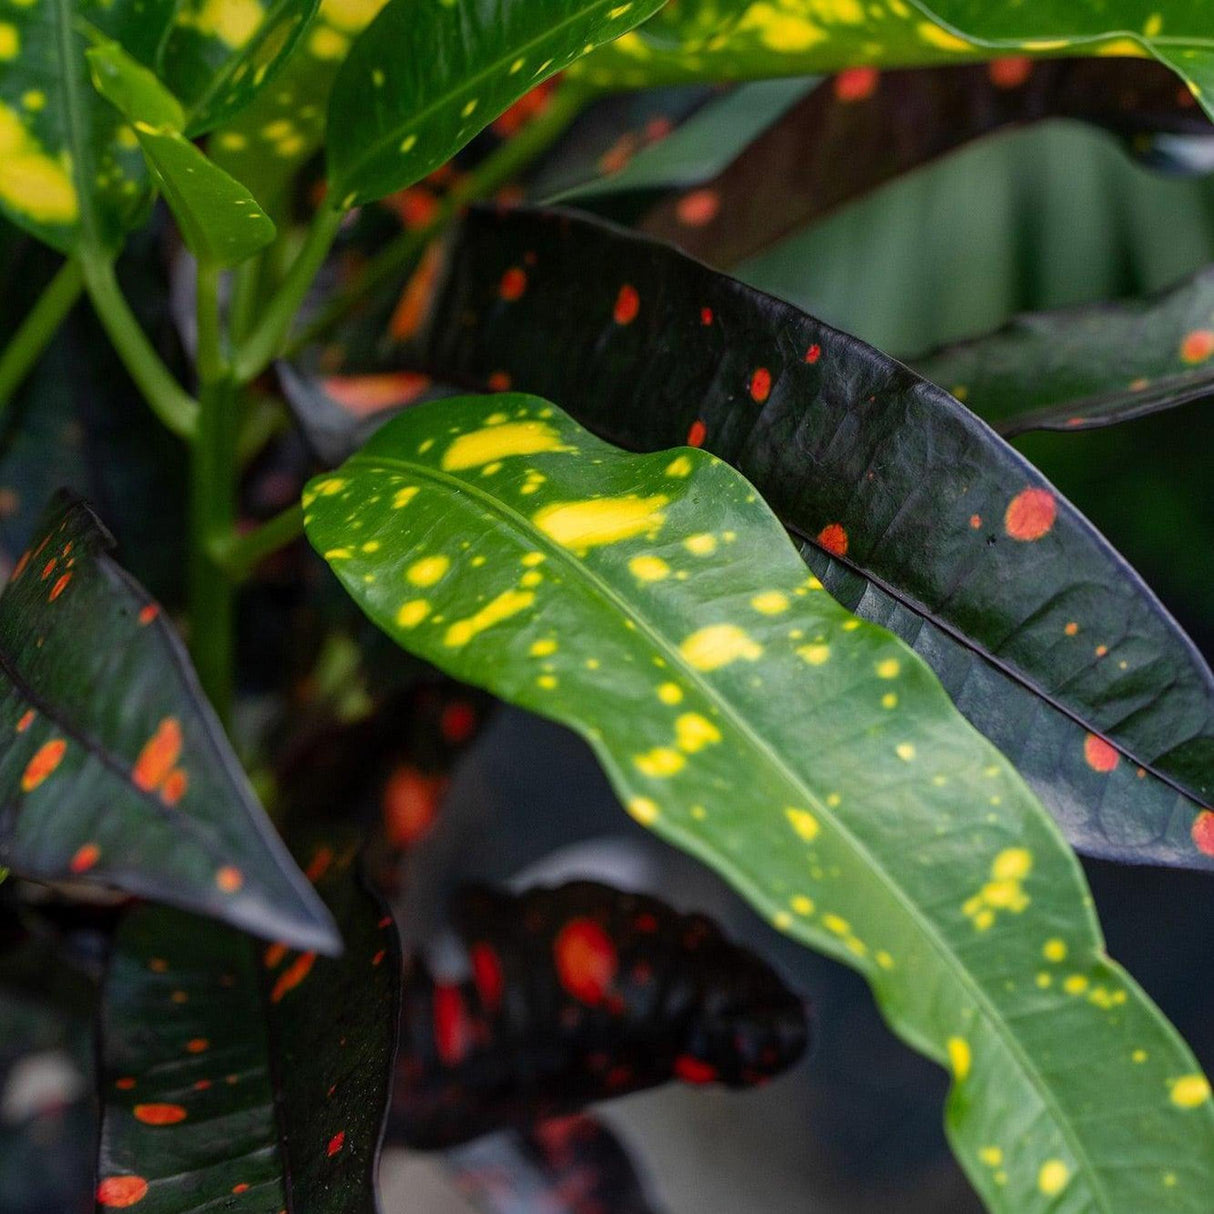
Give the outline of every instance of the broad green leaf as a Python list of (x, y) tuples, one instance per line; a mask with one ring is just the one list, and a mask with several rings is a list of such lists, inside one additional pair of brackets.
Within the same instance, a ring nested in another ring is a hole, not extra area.
[(334, 82), (329, 108), (328, 170), (331, 188), (344, 207), (378, 198), (420, 179), (450, 157), (522, 95), (594, 47), (620, 35), (660, 8), (663, 0), (457, 0), (451, 3), (418, 5), (411, 0), (391, 0), (353, 45)]
[(886, 0), (870, 5), (850, 0), (678, 0), (634, 33), (599, 51), (576, 68), (601, 86), (633, 86), (701, 79), (742, 79), (833, 71), (856, 66), (915, 67), (1014, 53), (1031, 56), (1056, 56), (1060, 53), (1119, 57), (1152, 55), (1178, 73), (1209, 112), (1214, 112), (1214, 47), (1209, 38), (1209, 15), (1203, 0), (1176, 0), (1164, 6), (1156, 0), (1028, 0), (1010, 5), (978, 0)]
[(339, 947), (329, 915), (302, 880), (255, 800), (221, 728), (202, 695), (179, 639), (159, 609), (110, 556), (108, 535), (85, 504), (65, 496), (54, 501), (0, 598), (0, 725), (11, 739), (0, 762), (0, 783), (10, 810), (0, 821), (0, 860), (18, 874), (39, 880), (84, 879), (210, 915), (252, 932), (329, 952)]
[(98, 39), (98, 43), (86, 52), (92, 82), (97, 91), (121, 112), (128, 121), (182, 130), (186, 122), (185, 112), (181, 104), (150, 70), (126, 53), (117, 42)]
[(990, 1208), (1020, 1214), (1069, 1207), (1104, 1211), (1204, 1210), (1214, 1179), (1214, 1101), (1193, 1057), (1138, 987), (1107, 957), (1075, 856), (1008, 762), (960, 718), (931, 672), (900, 640), (842, 610), (807, 573), (781, 526), (742, 477), (706, 452), (686, 449), (635, 457), (605, 444), (541, 399), (508, 393), (420, 405), (387, 425), (337, 472), (313, 480), (304, 496), (308, 536), (367, 615), (405, 647), (455, 675), (573, 728), (590, 743), (633, 817), (715, 867), (783, 931), (861, 970), (897, 1033), (954, 1072), (947, 1119), (954, 1148)]
[(1214, 869), (1210, 807), (1214, 775), (1214, 675), (1172, 618), (1093, 527), (1018, 455), (955, 400), (870, 347), (663, 246), (566, 213), (480, 210), (459, 231), (416, 350), (396, 354), (397, 362), (455, 384), (511, 384), (545, 395), (612, 440), (643, 450), (700, 442), (750, 477), (798, 540), (811, 567), (848, 606), (899, 633), (933, 667), (966, 716), (1014, 761), (1078, 847), (1102, 856)]
[(941, 384), (1007, 437), (1038, 429), (1073, 431), (1091, 429), (1137, 418), (1214, 395), (1214, 270), (1206, 269), (1170, 290), (1149, 298), (1021, 316), (994, 334), (948, 347), (914, 361), (925, 378)]
[(357, 845), (355, 837), (324, 834), (297, 851), (342, 929), (347, 949), (339, 962), (273, 945), (266, 949), (238, 933), (166, 908), (146, 907), (133, 911), (120, 927), (107, 980), (102, 1024), (103, 1110), (97, 1197), (100, 1209), (137, 1205), (140, 1214), (171, 1214), (206, 1209), (265, 1214), (288, 1208), (312, 1214), (376, 1214), (375, 1175), (394, 1055), (402, 953), (386, 906), (351, 872)]

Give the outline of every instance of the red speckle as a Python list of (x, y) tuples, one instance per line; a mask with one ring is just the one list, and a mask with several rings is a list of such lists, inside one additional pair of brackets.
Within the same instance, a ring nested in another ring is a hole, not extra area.
[(1194, 821), (1191, 832), (1194, 843), (1200, 851), (1207, 855), (1214, 856), (1214, 812), (1207, 809), (1200, 812)]
[(493, 392), (506, 392), (510, 390), (512, 381), (510, 375), (504, 371), (495, 371), (488, 376), (487, 383), (488, 388)]
[(429, 831), (437, 818), (440, 801), (447, 787), (446, 777), (425, 774), (408, 765), (403, 765), (394, 770), (385, 785), (382, 800), (385, 828), (390, 843), (397, 848), (409, 847)]
[(470, 948), (469, 953), (474, 983), (484, 1005), (491, 1011), (496, 1011), (500, 1006), (504, 988), (504, 980), (500, 961), (495, 951), (488, 943), (478, 942)]
[(676, 215), (681, 224), (691, 227), (702, 227), (711, 223), (719, 213), (720, 199), (716, 190), (708, 188), (693, 191), (683, 196), (676, 205)]
[(982, 520), (980, 515), (975, 513), (970, 516), (969, 523), (970, 527), (976, 530), (980, 528), (982, 524)]
[(194, 1038), (187, 1042), (185, 1048), (188, 1053), (196, 1055), (206, 1052), (210, 1046), (209, 1040), (205, 1038)]
[(400, 191), (384, 199), (384, 205), (396, 213), (402, 224), (408, 230), (415, 230), (428, 226), (434, 219), (438, 211), (439, 203), (435, 194), (426, 188), (414, 186)]
[(16, 581), (24, 571), (28, 564), (30, 559), (30, 552), (27, 550), (19, 559), (11, 577), (11, 581)]
[(642, 912), (635, 917), (634, 926), (639, 933), (651, 934), (657, 931), (659, 925), (656, 916), (649, 912)]
[(208, 1079), (200, 1079), (193, 1084), (193, 1091), (202, 1092), (209, 1090), (212, 1086), (212, 1081)]
[(62, 739), (52, 739), (42, 745), (30, 760), (22, 776), (21, 787), (24, 792), (32, 791), (45, 781), (58, 767), (66, 750), (66, 741)]
[(372, 967), (378, 967), (384, 959), (386, 955), (386, 951), (381, 949), (373, 956), (371, 961)]
[(1014, 497), (1007, 507), (1004, 521), (1006, 533), (1013, 539), (1024, 542), (1039, 540), (1050, 531), (1055, 521), (1057, 508), (1056, 500), (1050, 491), (1040, 488), (1027, 488)]
[(163, 1103), (137, 1104), (133, 1111), (134, 1118), (142, 1123), (151, 1126), (167, 1126), (177, 1124), (187, 1119), (187, 1110), (180, 1105)]
[(399, 340), (405, 340), (414, 336), (420, 328), (425, 318), (443, 263), (443, 251), (439, 242), (433, 242), (418, 267), (405, 286), (389, 321), (389, 335)]
[(90, 842), (79, 848), (70, 861), (69, 868), (73, 874), (80, 874), (86, 872), (96, 864), (101, 854), (100, 847), (95, 843)]
[(1214, 330), (1202, 329), (1190, 332), (1185, 337), (1180, 348), (1181, 359), (1188, 364), (1199, 364), (1209, 359), (1214, 352)]
[(237, 1195), (246, 1192), (250, 1186), (246, 1183), (237, 1183), (232, 1189), (231, 1192)]
[(820, 360), (822, 351), (820, 345), (815, 343), (809, 346), (804, 357), (805, 363), (812, 365), (817, 363)]
[(297, 987), (307, 978), (316, 960), (316, 954), (312, 952), (307, 952), (300, 955), (279, 977), (271, 993), (271, 1002), (277, 1004), (288, 993)]
[(20, 718), (16, 726), (16, 732), (21, 733), (25, 732), (36, 717), (35, 709), (27, 709)]
[(499, 285), (499, 295), (502, 300), (509, 302), (515, 301), (522, 297), (527, 287), (527, 275), (521, 267), (512, 267), (504, 273)]
[(614, 306), (613, 317), (616, 324), (621, 326), (631, 324), (638, 314), (640, 309), (640, 297), (635, 288), (629, 284), (624, 284), (620, 289)]
[(53, 558), (44, 566), (40, 580), (45, 581), (53, 571), (56, 563)]
[(843, 70), (834, 79), (834, 94), (840, 102), (855, 102), (869, 99), (876, 91), (879, 80), (879, 71), (871, 66), (862, 66)]
[(224, 866), (217, 871), (215, 880), (218, 888), (225, 893), (235, 893), (243, 886), (244, 880), (242, 872), (234, 866)]
[(145, 626), (153, 621), (159, 615), (160, 609), (157, 603), (148, 603), (142, 607), (138, 615), (138, 622), (141, 626)]
[(434, 1041), (440, 1059), (444, 1065), (453, 1066), (462, 1061), (470, 1045), (471, 1031), (461, 991), (457, 986), (446, 984), (436, 984), (433, 991), (432, 1002)]
[(327, 1146), (327, 1156), (331, 1158), (337, 1154), (343, 1149), (345, 1138), (345, 1131), (340, 1131), (331, 1138)]
[(132, 1077), (122, 1077), (115, 1081), (115, 1086), (118, 1090), (127, 1091), (134, 1089), (136, 1086), (136, 1080)]
[(705, 306), (701, 308), (700, 316), (701, 324), (706, 327), (712, 325), (714, 318), (714, 314), (711, 307)]
[(717, 1071), (713, 1066), (689, 1055), (680, 1055), (674, 1062), (674, 1072), (676, 1076), (685, 1082), (692, 1084), (705, 1084), (715, 1081), (717, 1077)]
[(770, 371), (763, 366), (755, 369), (750, 378), (748, 385), (749, 394), (756, 403), (764, 403), (770, 395), (772, 381)]
[(1028, 80), (1032, 72), (1033, 66), (1031, 59), (1023, 56), (1007, 56), (993, 60), (988, 66), (988, 74), (991, 81), (996, 87), (1007, 89), (1020, 87)]
[(310, 882), (314, 884), (321, 879), (328, 871), (333, 862), (334, 856), (332, 848), (326, 845), (321, 845), (316, 849), (304, 874)]
[(1085, 736), (1084, 747), (1084, 758), (1090, 768), (1101, 773), (1109, 773), (1117, 767), (1120, 757), (1118, 751), (1106, 741), (1094, 734), (1090, 733)]
[(445, 706), (440, 717), (440, 731), (447, 742), (454, 745), (462, 744), (470, 739), (475, 731), (477, 722), (477, 715), (471, 705), (464, 701), (453, 701)]
[(266, 968), (271, 969), (276, 968), (287, 955), (288, 949), (286, 945), (280, 942), (271, 944), (267, 947), (263, 955), (263, 962)]
[(326, 376), (321, 381), (325, 391), (341, 408), (358, 417), (368, 417), (388, 408), (412, 404), (431, 386), (432, 380), (429, 376), (413, 372), (403, 371), (350, 376)]
[(576, 918), (569, 921), (561, 930), (554, 942), (553, 949), (558, 979), (565, 990), (577, 1000), (591, 1006), (599, 1005), (604, 1001), (615, 978), (618, 966), (618, 957), (614, 944), (603, 928), (592, 920), (584, 918)]
[(72, 577), (72, 573), (70, 571), (63, 574), (55, 583), (48, 597), (48, 601), (55, 601), (63, 592), (66, 588)]
[(136, 1204), (144, 1198), (148, 1191), (148, 1182), (142, 1178), (134, 1175), (126, 1175), (104, 1178), (98, 1186), (96, 1198), (99, 1205), (111, 1208), (127, 1208)]
[(702, 446), (706, 438), (707, 430), (705, 423), (698, 418), (691, 426), (688, 433), (686, 442), (688, 446), (698, 448)]
[(175, 806), (187, 792), (189, 781), (188, 773), (183, 769), (175, 768), (167, 775), (160, 791), (161, 800), (170, 807)]
[(159, 788), (173, 768), (181, 752), (182, 738), (180, 723), (175, 717), (166, 717), (161, 721), (156, 730), (143, 747), (132, 771), (132, 782), (143, 791), (151, 791)]
[(845, 556), (848, 550), (849, 540), (845, 529), (840, 523), (832, 523), (822, 529), (816, 537), (816, 541), (822, 548), (836, 556)]

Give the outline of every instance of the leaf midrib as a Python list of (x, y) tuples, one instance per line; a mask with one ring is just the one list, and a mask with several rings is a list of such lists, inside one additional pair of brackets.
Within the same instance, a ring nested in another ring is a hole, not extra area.
[(768, 759), (781, 778), (805, 798), (879, 878), (950, 971), (955, 971), (960, 984), (974, 999), (1038, 1093), (1042, 1105), (1050, 1110), (1060, 1131), (1089, 1180), (1091, 1189), (1105, 1211), (1114, 1212), (1096, 1169), (1049, 1087), (1009, 1026), (936, 929), (872, 853), (734, 709), (731, 702), (686, 661), (676, 647), (668, 645), (643, 612), (620, 597), (612, 587), (562, 545), (555, 542), (503, 500), (470, 483), (429, 466), (378, 455), (374, 457), (359, 455), (347, 462), (352, 466), (395, 467), (466, 494), (486, 505), (577, 574), (623, 618), (633, 618), (643, 636), (696, 686), (709, 701), (723, 708), (726, 719), (761, 756)]

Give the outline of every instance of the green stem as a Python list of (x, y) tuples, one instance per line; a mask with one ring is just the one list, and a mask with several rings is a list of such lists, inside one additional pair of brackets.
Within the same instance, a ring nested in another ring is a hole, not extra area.
[(0, 409), (6, 404), (42, 354), (83, 290), (83, 278), (79, 264), (70, 258), (59, 270), (45, 289), (0, 356)]
[(170, 431), (184, 439), (192, 438), (198, 424), (199, 404), (182, 389), (165, 366), (141, 328), (120, 290), (112, 262), (101, 254), (84, 253), (80, 262), (84, 283), (99, 318), (129, 374), (155, 414)]
[(251, 330), (257, 306), (260, 287), (263, 258), (260, 253), (242, 262), (233, 273), (233, 294), (230, 312), (230, 332), (234, 343), (242, 342)]
[(229, 577), (236, 581), (244, 580), (261, 561), (298, 537), (303, 531), (303, 510), (301, 505), (296, 504), (287, 508), (251, 532), (231, 539), (228, 543), (216, 546), (215, 558), (223, 567)]
[(431, 239), (447, 225), (462, 207), (475, 200), (484, 199), (518, 176), (535, 158), (550, 147), (580, 113), (594, 93), (583, 82), (571, 81), (561, 86), (542, 113), (488, 157), (446, 196), (439, 210), (427, 225), (401, 233), (371, 260), (353, 285), (335, 296), (314, 316), (289, 343), (284, 353), (294, 355), (328, 331), (373, 290), (412, 266)]
[(317, 211), (303, 246), (291, 266), (279, 290), (269, 303), (260, 322), (236, 353), (235, 372), (239, 382), (247, 383), (256, 378), (280, 352), (296, 315), (337, 234), (345, 213), (335, 209), (326, 200)]
[(197, 269), (196, 312), (197, 334), (197, 370), (200, 381), (204, 384), (217, 382), (225, 372), (221, 328), (219, 295), (219, 273), (216, 267), (199, 263)]

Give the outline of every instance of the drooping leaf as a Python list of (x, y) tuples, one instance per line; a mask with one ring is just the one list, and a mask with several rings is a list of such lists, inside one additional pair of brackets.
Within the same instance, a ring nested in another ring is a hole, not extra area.
[(1098, 856), (1214, 868), (1214, 816), (1207, 813), (1214, 791), (1214, 676), (1190, 642), (1138, 578), (1085, 520), (1016, 454), (952, 398), (861, 343), (779, 302), (646, 240), (559, 212), (473, 214), (453, 247), (452, 264), (426, 324), (421, 366), (465, 385), (496, 378), (556, 400), (608, 438), (644, 451), (690, 439), (733, 463), (755, 483), (799, 542), (813, 569), (852, 609), (897, 631), (935, 670), (968, 718), (1013, 760), (1079, 847)]
[(333, 84), (328, 117), (328, 173), (333, 194), (347, 207), (383, 196), (422, 178), (449, 158), (525, 92), (566, 67), (592, 47), (619, 36), (661, 7), (663, 0), (464, 0), (419, 7), (410, 0), (391, 0), (353, 45)]
[(233, 931), (166, 908), (140, 908), (128, 916), (119, 932), (106, 987), (103, 1020), (103, 1113), (97, 1198), (101, 1210), (136, 1205), (141, 1214), (171, 1214), (211, 1208), (260, 1214), (288, 1209), (315, 1214), (376, 1214), (375, 1173), (389, 1091), (400, 980), (400, 949), (390, 914), (352, 871), (357, 839), (328, 836), (296, 851), (342, 929), (347, 951), (335, 962), (279, 946), (263, 947)]
[(672, 1080), (744, 1088), (769, 1081), (801, 1059), (810, 1035), (802, 999), (759, 956), (729, 941), (708, 917), (678, 913), (660, 900), (587, 880), (552, 888), (536, 887), (515, 895), (483, 887), (464, 888), (457, 897), (452, 922), (468, 960), (471, 978), (461, 983), (436, 979), (423, 962), (415, 962), (404, 991), (397, 1081), (393, 1094), (388, 1137), (418, 1148), (447, 1147), (504, 1127), (526, 1128), (539, 1120), (575, 1113), (590, 1102), (641, 1090)]
[(1214, 270), (1203, 270), (1178, 286), (1149, 298), (1021, 316), (994, 334), (948, 347), (914, 361), (921, 374), (946, 388), (1007, 437), (1036, 429), (1083, 430), (1130, 420), (1214, 395)]
[[(1056, 1198), (1099, 1211), (1201, 1210), (1214, 1179), (1214, 1103), (1190, 1053), (1130, 978), (1106, 957), (1076, 858), (1008, 762), (960, 718), (926, 665), (895, 637), (848, 614), (820, 589), (750, 485), (724, 463), (693, 449), (634, 457), (599, 441), (543, 400), (510, 394), (432, 402), (395, 418), (337, 472), (314, 480), (304, 496), (307, 534), (369, 617), (407, 648), (455, 675), (575, 729), (590, 743), (632, 815), (716, 868), (783, 931), (862, 970), (896, 1032), (954, 1072), (947, 1122), (957, 1154), (990, 1208), (1020, 1213), (1057, 1208)], [(606, 300), (624, 331), (643, 314), (649, 279), (618, 303), (622, 248), (614, 235), (612, 271), (596, 280), (593, 244), (584, 230), (577, 244), (585, 300)], [(735, 333), (747, 324), (741, 288), (719, 282), (708, 306)], [(631, 269), (662, 276), (670, 300), (677, 279), (667, 254), (645, 244)], [(667, 367), (665, 384), (634, 374), (627, 391), (653, 409), (677, 378)], [(672, 349), (702, 317), (675, 322), (654, 312)], [(1044, 515), (1035, 493), (1011, 510), (1012, 527)], [(804, 367), (805, 318), (780, 330)], [(848, 339), (817, 329), (832, 359), (848, 350)], [(513, 268), (499, 310), (518, 300), (522, 267)], [(543, 266), (556, 266), (560, 241), (545, 230)], [(738, 367), (718, 350), (713, 373), (725, 382)], [(1056, 505), (1055, 531), (1079, 530), (1065, 506)], [(496, 227), (497, 256), (514, 254)], [(1021, 1114), (1013, 1133), (1005, 1117), (1009, 1106)]]
[(1160, 131), (1214, 136), (1214, 127), (1171, 73), (1155, 62), (1128, 60), (1065, 60), (1036, 62), (1018, 56), (986, 64), (885, 72), (870, 68), (851, 69), (820, 86), (741, 153), (718, 176), (656, 200), (637, 226), (651, 235), (677, 242), (684, 251), (722, 268), (732, 266), (880, 184), (978, 138), (1007, 127), (1054, 118), (1078, 119), (1123, 135), (1129, 143)]
[(110, 537), (89, 509), (80, 501), (61, 496), (49, 507), (37, 536), (18, 563), (0, 601), (0, 725), (9, 740), (0, 764), (5, 810), (0, 819), (0, 863), (36, 880), (88, 879), (223, 919), (248, 931), (328, 952), (339, 947), (331, 919), (297, 871), (254, 798), (217, 720), (200, 691), (180, 640), (157, 606), (109, 555)]

